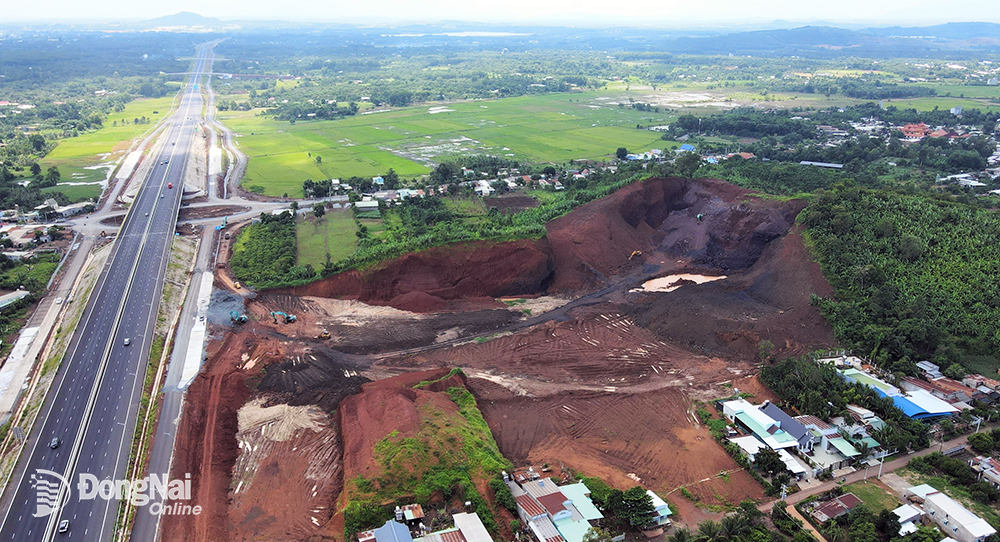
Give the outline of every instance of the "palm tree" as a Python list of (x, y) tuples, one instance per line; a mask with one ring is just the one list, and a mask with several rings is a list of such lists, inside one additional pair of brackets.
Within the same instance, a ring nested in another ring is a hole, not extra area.
[(837, 526), (833, 526), (824, 533), (826, 538), (828, 542), (847, 542), (847, 535), (845, 531), (841, 527)]
[(858, 461), (860, 462), (864, 462), (871, 451), (868, 443), (863, 441), (854, 444), (856, 449), (860, 454)]
[(668, 542), (694, 542), (694, 537), (691, 532), (688, 528), (681, 527), (674, 530), (668, 538)]
[(728, 542), (728, 539), (720, 524), (713, 520), (706, 520), (698, 525), (697, 533), (694, 538), (695, 542)]
[(720, 528), (727, 540), (737, 540), (749, 531), (749, 526), (743, 517), (733, 515), (729, 515), (722, 518), (720, 522)]

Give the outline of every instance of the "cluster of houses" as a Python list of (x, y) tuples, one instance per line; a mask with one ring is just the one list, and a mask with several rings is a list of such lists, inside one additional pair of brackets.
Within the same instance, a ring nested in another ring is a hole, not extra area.
[(913, 504), (905, 504), (894, 510), (901, 526), (899, 534), (903, 536), (917, 531), (918, 524), (935, 524), (946, 537), (940, 542), (982, 542), (997, 531), (986, 521), (967, 509), (960, 503), (929, 485), (924, 484), (908, 488), (906, 498)]
[(56, 219), (66, 219), (86, 212), (94, 206), (94, 201), (86, 201), (64, 206), (58, 204), (55, 199), (47, 199), (42, 204), (37, 206), (31, 211), (25, 212), (18, 207), (6, 210), (0, 210), (0, 222), (9, 223), (34, 223)]
[[(581, 482), (559, 486), (550, 478), (541, 478), (530, 468), (526, 473), (510, 476), (504, 474), (505, 480), (515, 499), (519, 518), (538, 542), (582, 542), (587, 532), (596, 522), (604, 517), (590, 499), (590, 490)], [(672, 512), (666, 502), (652, 491), (646, 490), (653, 503), (654, 515), (651, 519), (651, 524), (658, 527), (669, 526)]]
[[(909, 503), (892, 510), (900, 525), (899, 536), (905, 536), (917, 531), (919, 525), (935, 525), (946, 537), (940, 542), (981, 542), (997, 532), (990, 524), (967, 509), (960, 503), (929, 485), (925, 484), (908, 488), (904, 494)], [(845, 515), (862, 504), (862, 500), (852, 493), (848, 493), (825, 500), (808, 504), (810, 516), (819, 523), (825, 523)]]
[(848, 365), (839, 371), (842, 377), (851, 382), (859, 382), (873, 388), (881, 397), (890, 397), (896, 406), (908, 416), (918, 419), (933, 419), (950, 416), (962, 411), (971, 410), (977, 405), (988, 407), (994, 406), (1000, 403), (1000, 382), (977, 374), (968, 375), (961, 381), (946, 377), (941, 373), (938, 365), (928, 361), (921, 361), (916, 364), (921, 371), (923, 378), (905, 376), (900, 379), (898, 388), (878, 378), (870, 372), (870, 368), (857, 358), (846, 357), (821, 360), (842, 363), (844, 359)]
[[(811, 415), (791, 415), (769, 401), (756, 405), (739, 398), (716, 404), (731, 423), (728, 440), (740, 448), (752, 462), (759, 450), (769, 449), (777, 453), (791, 473), (799, 480), (852, 467), (861, 462), (873, 467), (882, 458), (896, 451), (887, 449), (874, 437), (887, 423), (870, 410), (858, 405), (848, 405), (846, 415), (833, 418), (828, 422)], [(917, 420), (932, 421), (953, 416), (964, 410), (972, 410), (974, 404), (994, 405), (1000, 402), (999, 382), (979, 375), (970, 375), (961, 382), (941, 375), (938, 366), (928, 362), (917, 364), (924, 372), (925, 379), (904, 377), (898, 387), (884, 381), (867, 371), (868, 366), (859, 358), (847, 356), (818, 360), (838, 365), (838, 372), (843, 379), (871, 387), (880, 397), (887, 397), (906, 415)], [(1000, 469), (996, 479), (1000, 488)]]
[(769, 449), (777, 453), (793, 476), (800, 480), (818, 476), (824, 472), (835, 472), (849, 467), (857, 462), (866, 460), (874, 462), (891, 453), (869, 434), (884, 426), (884, 422), (868, 410), (852, 405), (850, 409), (853, 416), (837, 418), (830, 423), (811, 415), (792, 416), (774, 404), (766, 401), (760, 406), (754, 405), (742, 398), (720, 403), (723, 413), (733, 426), (728, 440), (740, 448), (752, 462), (760, 450)]
[(423, 523), (424, 515), (422, 508), (419, 504), (413, 504), (403, 507), (396, 507), (394, 519), (387, 520), (381, 527), (373, 530), (358, 533), (358, 542), (493, 542), (492, 538), (476, 512), (464, 513), (457, 513), (452, 516), (454, 526), (434, 532), (430, 532)]
[[(596, 522), (604, 517), (590, 499), (590, 491), (585, 484), (579, 482), (560, 486), (553, 479), (541, 477), (530, 468), (522, 474), (511, 476), (504, 472), (504, 479), (516, 502), (518, 516), (537, 542), (582, 542), (586, 534)], [(395, 517), (376, 529), (359, 533), (357, 542), (494, 542), (476, 512), (456, 513), (452, 517), (455, 526), (431, 532), (424, 523), (425, 514), (419, 503), (395, 508)], [(669, 526), (672, 513), (665, 501), (654, 493), (646, 490), (653, 503), (654, 515), (651, 519), (651, 524), (658, 527)]]

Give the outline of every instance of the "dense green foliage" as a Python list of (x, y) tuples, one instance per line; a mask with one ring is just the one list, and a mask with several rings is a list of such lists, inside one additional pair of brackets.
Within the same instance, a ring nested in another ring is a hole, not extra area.
[(697, 177), (721, 178), (739, 186), (772, 194), (791, 195), (813, 191), (830, 186), (844, 178), (844, 173), (840, 170), (803, 166), (796, 163), (767, 162), (755, 160), (745, 160), (737, 156), (712, 165), (704, 165), (697, 172)]
[(799, 92), (809, 94), (841, 94), (848, 97), (869, 100), (891, 99), (934, 96), (938, 93), (932, 88), (914, 85), (901, 85), (876, 78), (838, 77), (824, 79), (817, 82), (812, 80), (798, 82), (776, 83), (773, 89), (789, 92)]
[(248, 226), (242, 231), (234, 246), (230, 265), (235, 276), (248, 285), (259, 288), (265, 288), (305, 282), (315, 277), (315, 271), (308, 266), (296, 266), (296, 247), (295, 224), (291, 213), (285, 212), (278, 215), (261, 214), (259, 223)]
[(797, 134), (800, 139), (812, 139), (817, 136), (816, 123), (804, 120), (800, 117), (792, 119), (793, 114), (786, 110), (762, 111), (752, 107), (739, 108), (716, 115), (700, 118), (690, 115), (680, 115), (674, 126), (689, 132), (699, 132), (714, 133), (744, 137), (785, 136), (789, 134)]
[(940, 365), (966, 361), (967, 356), (992, 356), (1000, 346), (1000, 276), (995, 272), (1000, 264), (1000, 218), (993, 212), (919, 195), (908, 195), (844, 185), (819, 195), (802, 216), (825, 274), (836, 290), (836, 299), (821, 300), (820, 306), (840, 339), (887, 366), (893, 361), (931, 358)]
[(502, 479), (498, 478), (494, 478), (489, 481), (488, 486), (493, 493), (495, 499), (498, 505), (505, 508), (513, 514), (517, 514), (517, 504), (510, 489)]
[(608, 495), (605, 505), (606, 509), (612, 513), (619, 522), (635, 527), (644, 527), (649, 525), (653, 519), (654, 510), (651, 498), (642, 486), (635, 486), (625, 491), (614, 489)]
[(612, 490), (612, 489), (603, 479), (595, 477), (585, 477), (581, 480), (591, 492), (591, 499), (600, 506), (604, 506)]
[(924, 424), (908, 417), (895, 406), (891, 398), (879, 396), (873, 389), (858, 383), (850, 384), (841, 377), (831, 365), (819, 364), (803, 359), (789, 358), (763, 368), (761, 375), (762, 381), (788, 404), (803, 414), (811, 414), (825, 420), (845, 412), (847, 404), (855, 404), (870, 409), (886, 422), (886, 427), (871, 435), (888, 450), (919, 450), (929, 446), (930, 440), (928, 429)]

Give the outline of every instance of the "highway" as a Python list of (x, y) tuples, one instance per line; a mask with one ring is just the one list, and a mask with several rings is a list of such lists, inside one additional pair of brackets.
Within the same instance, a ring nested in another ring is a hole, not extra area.
[[(194, 73), (185, 88), (177, 110), (168, 120), (161, 141), (145, 159), (154, 161), (123, 224), (75, 334), (44, 409), (21, 458), (6, 499), (11, 502), (0, 525), (0, 541), (70, 540), (103, 541), (112, 539), (119, 503), (117, 499), (80, 500), (77, 485), (80, 474), (90, 474), (100, 479), (123, 479), (129, 456), (163, 282), (182, 195), (184, 167), (195, 130), (201, 118), (203, 104), (199, 88), (202, 77), (211, 67), (208, 46), (201, 46), (194, 64)], [(46, 503), (38, 499), (31, 477), (40, 469), (56, 472), (69, 481), (69, 487), (62, 486), (57, 495), (62, 507), (55, 513), (36, 517)], [(69, 520), (69, 532), (57, 533), (57, 527), (62, 520)], [(53, 438), (61, 439), (55, 450), (48, 445)]]

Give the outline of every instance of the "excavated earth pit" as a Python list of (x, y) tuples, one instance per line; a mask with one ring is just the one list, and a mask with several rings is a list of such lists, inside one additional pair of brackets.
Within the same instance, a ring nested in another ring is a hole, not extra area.
[[(684, 524), (712, 515), (676, 494), (683, 486), (707, 505), (763, 497), (762, 491), (716, 444), (694, 414), (694, 401), (722, 397), (733, 385), (769, 399), (773, 395), (754, 378), (759, 342), (769, 340), (779, 356), (836, 346), (830, 328), (809, 301), (811, 293), (829, 297), (833, 292), (805, 247), (794, 218), (806, 203), (760, 198), (728, 183), (712, 180), (650, 179), (588, 204), (548, 224), (545, 238), (502, 243), (480, 242), (433, 248), (404, 256), (363, 271), (349, 271), (305, 286), (261, 293), (244, 305), (251, 322), (240, 329), (224, 323), (222, 309), (211, 320), (214, 336), (207, 365), (189, 392), (178, 439), (177, 469), (203, 468), (196, 493), (206, 511), (205, 519), (168, 518), (163, 540), (321, 540), (342, 538), (343, 519), (336, 509), (344, 481), (342, 442), (366, 450), (395, 426), (388, 411), (375, 430), (343, 425), (343, 416), (329, 416), (366, 381), (417, 371), (462, 367), (503, 454), (519, 465), (546, 462), (602, 478), (623, 489), (640, 481), (676, 503)], [(239, 415), (248, 403), (267, 424), (292, 429), (286, 440), (275, 439)], [(304, 495), (269, 504), (263, 495), (307, 488)], [(296, 324), (274, 323), (269, 312), (278, 310), (298, 316)], [(671, 282), (671, 291), (645, 291), (643, 285), (658, 278)]]

